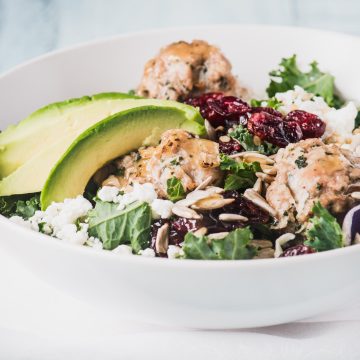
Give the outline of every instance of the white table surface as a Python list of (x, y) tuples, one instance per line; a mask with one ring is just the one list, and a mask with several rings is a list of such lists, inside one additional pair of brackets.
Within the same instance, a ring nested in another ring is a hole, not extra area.
[(40, 360), (64, 359), (68, 360), (115, 359), (169, 359), (173, 360), (182, 359), (225, 359), (298, 360), (310, 359), (323, 360), (338, 359), (351, 360), (360, 359), (360, 305), (344, 306), (343, 310), (301, 322), (271, 327), (245, 330), (217, 331), (201, 331), (181, 329), (127, 321), (115, 321), (109, 312), (93, 308), (55, 289), (39, 280), (11, 257), (4, 253), (0, 253), (0, 360), (11, 360), (15, 359)]

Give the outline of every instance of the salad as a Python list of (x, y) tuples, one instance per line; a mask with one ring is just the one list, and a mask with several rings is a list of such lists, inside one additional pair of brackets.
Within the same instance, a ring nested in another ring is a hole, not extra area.
[(230, 62), (218, 48), (200, 40), (189, 43), (182, 41), (168, 45), (146, 64), (140, 85), (128, 93), (103, 93), (48, 105), (0, 133), (0, 214), (17, 224), (72, 244), (89, 247), (101, 251), (111, 251), (120, 255), (209, 260), (233, 260), (275, 258), (310, 254), (358, 244), (360, 240), (360, 211), (360, 115), (354, 102), (344, 99), (336, 92), (334, 76), (322, 70), (315, 61), (302, 70), (295, 55), (282, 59), (277, 69), (270, 72), (265, 96), (258, 97), (233, 74)]

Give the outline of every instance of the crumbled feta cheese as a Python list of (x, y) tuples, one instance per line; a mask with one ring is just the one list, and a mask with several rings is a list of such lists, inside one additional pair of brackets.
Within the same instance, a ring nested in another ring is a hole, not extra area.
[(132, 191), (127, 193), (123, 195), (120, 201), (120, 204), (128, 205), (136, 201), (141, 201), (146, 202), (150, 204), (156, 199), (157, 199), (157, 194), (152, 183), (147, 183), (143, 184), (135, 183), (134, 182)]
[(112, 250), (112, 252), (121, 255), (133, 255), (131, 246), (127, 245), (119, 245), (119, 246)]
[(330, 108), (330, 111), (325, 115), (324, 120), (327, 124), (326, 130), (324, 136), (325, 138), (334, 135), (338, 135), (345, 139), (350, 139), (352, 136), (352, 132), (355, 126), (355, 119), (357, 115), (358, 111), (354, 103), (350, 101), (347, 105), (339, 109)]
[(118, 202), (118, 198), (119, 192), (118, 188), (111, 186), (104, 186), (97, 192), (97, 196), (101, 201), (108, 202)]
[(151, 248), (147, 248), (143, 250), (141, 250), (139, 251), (139, 255), (146, 257), (155, 257), (155, 251)]
[(80, 224), (80, 230), (78, 230), (76, 225), (74, 224), (64, 224), (61, 229), (54, 233), (55, 236), (60, 239), (70, 243), (80, 245), (84, 245), (85, 243), (88, 239), (88, 235), (87, 231), (88, 229), (88, 225), (86, 224)]
[(173, 245), (169, 245), (167, 252), (168, 258), (170, 259), (174, 259), (178, 258), (183, 255), (183, 250), (178, 246)]
[(160, 219), (158, 218), (166, 219), (171, 217), (172, 213), (172, 209), (174, 205), (174, 203), (169, 200), (155, 199), (151, 204), (152, 213), (152, 217), (155, 219)]
[(28, 220), (28, 222), (34, 230), (39, 231), (40, 230), (45, 233), (51, 235), (68, 242), (76, 244), (84, 244), (88, 239), (88, 232), (87, 234), (88, 224), (80, 224), (80, 229), (78, 229), (75, 223), (78, 219), (84, 217), (92, 207), (91, 203), (82, 196), (79, 196), (74, 199), (67, 199), (62, 203), (53, 203), (44, 211), (36, 211), (34, 215)]
[(344, 144), (343, 143), (342, 148), (347, 149), (354, 153), (356, 156), (360, 156), (360, 134), (356, 134), (352, 136), (348, 144)]
[(341, 109), (337, 109), (329, 107), (322, 97), (315, 96), (311, 93), (307, 93), (304, 89), (296, 85), (294, 89), (283, 93), (278, 93), (274, 96), (283, 104), (279, 109), (282, 113), (286, 114), (294, 110), (301, 110), (318, 115), (326, 124), (326, 130), (323, 136), (324, 140), (331, 137), (340, 137), (339, 141), (344, 141), (352, 136), (352, 132), (357, 114), (357, 109), (354, 103), (350, 102)]
[(118, 200), (119, 204), (118, 209), (121, 210), (125, 208), (128, 205), (136, 201), (141, 201), (146, 202), (150, 204), (156, 199), (157, 199), (157, 194), (154, 188), (153, 184), (149, 183), (141, 184), (137, 183), (133, 183), (132, 191), (128, 192), (121, 196), (118, 196)]
[(95, 250), (103, 250), (103, 244), (98, 238), (94, 237), (89, 237), (85, 244), (90, 247), (94, 249)]
[(36, 212), (34, 216), (31, 220), (36, 220), (38, 223), (43, 222), (47, 223), (49, 226), (53, 228), (54, 232), (60, 231), (62, 227), (68, 224), (74, 224), (76, 220), (87, 215), (88, 211), (92, 209), (92, 205), (88, 200), (81, 196), (76, 197), (78, 198), (71, 199), (67, 199), (62, 203), (54, 203), (50, 205), (42, 215), (42, 217), (40, 213)]
[(22, 217), (18, 216), (13, 216), (9, 218), (9, 220), (16, 224), (29, 229), (32, 229), (32, 225), (30, 221), (24, 220)]

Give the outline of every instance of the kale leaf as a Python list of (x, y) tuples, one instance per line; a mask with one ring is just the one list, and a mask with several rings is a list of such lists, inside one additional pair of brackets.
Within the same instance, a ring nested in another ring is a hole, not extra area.
[(355, 128), (356, 128), (360, 127), (360, 111), (359, 111), (355, 119)]
[(103, 247), (108, 250), (112, 250), (121, 244), (131, 244), (133, 251), (137, 254), (140, 250), (149, 246), (150, 238), (151, 212), (151, 208), (147, 203), (141, 202), (136, 202), (127, 206), (124, 210), (118, 210), (118, 204), (97, 200), (95, 208), (89, 212), (89, 234), (100, 239), (103, 243)]
[(170, 200), (174, 202), (180, 200), (184, 198), (186, 193), (180, 179), (176, 178), (177, 177), (172, 177), (167, 180), (167, 193)]
[(262, 154), (267, 155), (271, 155), (276, 153), (279, 149), (278, 147), (265, 141), (264, 141), (259, 145), (255, 145), (253, 138), (253, 135), (249, 132), (247, 128), (240, 125), (228, 134), (229, 136), (238, 141), (245, 151), (256, 151)]
[(9, 217), (17, 215), (27, 220), (35, 214), (35, 211), (40, 210), (40, 194), (27, 194), (25, 195), (20, 195), (8, 196), (0, 197), (0, 214)]
[(342, 101), (340, 97), (335, 94), (334, 78), (331, 74), (320, 71), (317, 62), (313, 61), (310, 65), (310, 71), (306, 72), (302, 72), (299, 68), (297, 63), (296, 54), (291, 57), (282, 59), (277, 70), (273, 70), (269, 74), (271, 78), (270, 84), (266, 90), (269, 96), (272, 97), (277, 93), (281, 93), (293, 89), (295, 85), (301, 86), (303, 88), (307, 91), (323, 98), (327, 102), (329, 106), (338, 108), (342, 106), (344, 102)]
[(248, 227), (247, 228), (237, 229), (231, 232), (223, 239), (211, 240), (206, 236), (197, 237), (191, 232), (186, 234), (183, 246), (184, 256), (182, 256), (186, 259), (219, 260), (230, 260), (251, 259), (257, 255), (257, 248), (251, 245), (250, 242), (253, 238), (252, 233)]
[(313, 248), (318, 251), (325, 251), (342, 247), (344, 245), (343, 240), (343, 235), (342, 230), (336, 219), (320, 204), (320, 201), (314, 204), (312, 211), (314, 215), (310, 220), (310, 227), (305, 234), (307, 239), (304, 244)]
[(250, 101), (250, 105), (253, 107), (268, 107), (272, 108), (276, 110), (281, 106), (282, 106), (282, 102), (276, 98), (274, 97), (272, 97), (266, 100), (259, 100), (253, 99)]
[(220, 165), (220, 169), (228, 172), (225, 181), (224, 190), (244, 190), (253, 186), (257, 179), (255, 173), (261, 171), (260, 163), (256, 162), (248, 163), (241, 161), (237, 161), (222, 153), (220, 157), (221, 160)]

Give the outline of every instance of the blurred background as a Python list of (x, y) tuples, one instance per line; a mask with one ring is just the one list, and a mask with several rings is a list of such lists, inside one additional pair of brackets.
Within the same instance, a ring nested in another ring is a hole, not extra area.
[[(52, 50), (81, 42), (116, 34), (147, 29), (174, 26), (229, 23), (255, 23), (302, 26), (334, 30), (360, 35), (360, 0), (208, 0), (48, 0), (0, 0), (0, 73), (25, 60)], [(234, 39), (234, 46), (241, 45), (241, 39)]]

